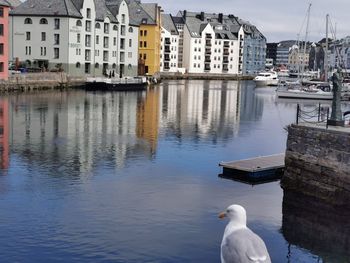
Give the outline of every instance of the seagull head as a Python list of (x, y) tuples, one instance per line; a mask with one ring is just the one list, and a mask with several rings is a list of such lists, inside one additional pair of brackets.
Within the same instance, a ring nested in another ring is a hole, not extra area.
[(240, 205), (234, 204), (230, 206), (225, 211), (219, 214), (219, 218), (223, 219), (223, 218), (227, 217), (230, 221), (231, 222), (233, 222), (237, 224), (246, 226), (246, 220), (247, 222), (246, 215), (246, 210)]

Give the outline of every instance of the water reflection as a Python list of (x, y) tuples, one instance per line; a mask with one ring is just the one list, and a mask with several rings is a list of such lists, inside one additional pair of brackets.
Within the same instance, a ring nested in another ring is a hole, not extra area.
[(9, 105), (7, 97), (2, 99), (0, 99), (0, 169), (7, 169), (9, 165), (9, 113)]
[[(350, 255), (350, 223), (349, 218), (350, 214), (347, 210), (334, 207), (308, 197), (288, 191), (284, 191), (283, 202), (283, 212), (282, 231), (285, 238), (290, 244), (310, 250), (314, 254), (318, 255), (325, 262), (348, 262)], [(293, 258), (293, 250), (290, 255), (290, 262), (294, 262), (297, 258)]]

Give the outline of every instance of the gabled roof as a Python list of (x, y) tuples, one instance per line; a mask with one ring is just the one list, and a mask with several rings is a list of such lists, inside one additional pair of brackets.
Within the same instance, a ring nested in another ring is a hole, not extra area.
[(96, 13), (96, 21), (104, 21), (105, 18), (108, 17), (112, 23), (117, 23), (116, 15), (113, 15), (111, 11), (107, 6), (107, 1), (103, 0), (94, 0)]
[(163, 14), (162, 13), (161, 18), (162, 27), (172, 34), (173, 35), (177, 35), (179, 34), (173, 20), (172, 16), (169, 14)]
[(131, 24), (138, 25), (145, 24), (154, 25), (156, 24), (156, 20), (155, 20), (148, 14), (140, 3), (136, 0), (129, 0), (127, 1), (129, 8), (130, 25)]
[(19, 0), (0, 0), (0, 5), (3, 6), (8, 6), (13, 8), (19, 6), (22, 2)]
[(66, 16), (71, 17), (82, 18), (82, 16), (77, 8), (73, 3), (72, 0), (28, 0), (11, 11), (9, 15), (13, 15), (26, 16), (24, 15), (33, 16)]
[(185, 24), (184, 19), (183, 21), (183, 17), (176, 16), (172, 16), (172, 18), (175, 24)]

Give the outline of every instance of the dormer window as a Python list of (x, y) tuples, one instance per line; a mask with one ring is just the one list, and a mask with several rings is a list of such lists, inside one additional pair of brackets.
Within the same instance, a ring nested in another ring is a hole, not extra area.
[(32, 24), (32, 19), (31, 18), (27, 18), (24, 20), (24, 24)]
[(81, 20), (77, 20), (76, 25), (76, 26), (81, 27), (82, 25), (82, 24)]
[(41, 18), (39, 23), (42, 24), (48, 24), (48, 22), (46, 18)]
[(95, 26), (96, 29), (100, 29), (100, 23), (96, 23)]
[(114, 31), (118, 31), (118, 26), (116, 25), (114, 25), (113, 28)]
[(143, 18), (141, 21), (142, 24), (147, 24), (147, 18)]
[(90, 20), (91, 16), (91, 9), (89, 8), (86, 9), (86, 14), (87, 18), (89, 18)]

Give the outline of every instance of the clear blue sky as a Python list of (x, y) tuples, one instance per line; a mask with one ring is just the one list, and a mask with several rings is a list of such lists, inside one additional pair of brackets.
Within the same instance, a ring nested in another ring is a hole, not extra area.
[[(282, 0), (219, 0), (215, 1), (211, 0), (178, 0), (174, 1), (164, 0), (142, 0), (142, 2), (158, 2), (166, 13), (170, 13), (176, 15), (177, 11), (186, 9), (190, 11), (202, 11), (229, 14), (233, 14), (256, 25), (261, 32), (267, 37), (268, 42), (277, 42), (281, 40), (296, 39), (305, 19), (308, 6), (311, 1), (299, 0), (290, 1)], [(317, 41), (325, 37), (326, 13), (330, 14), (333, 26), (336, 30), (338, 38), (344, 37), (350, 34), (350, 0), (314, 0), (312, 2), (309, 32), (309, 40), (313, 41)], [(301, 34), (304, 40), (306, 22), (304, 22), (304, 29)]]

